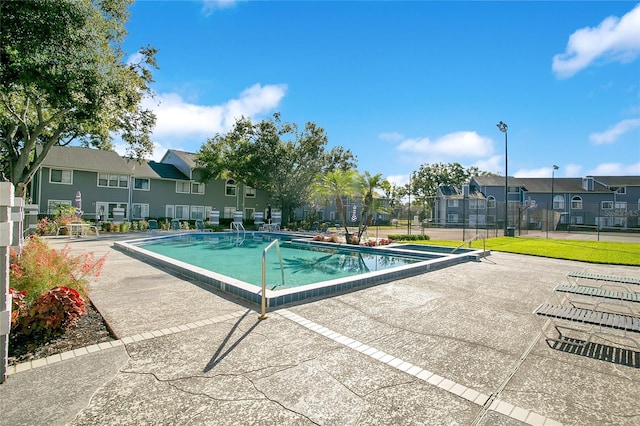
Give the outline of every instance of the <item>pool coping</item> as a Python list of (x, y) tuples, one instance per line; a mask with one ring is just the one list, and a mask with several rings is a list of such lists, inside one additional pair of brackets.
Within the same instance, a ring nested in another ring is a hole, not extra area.
[[(267, 308), (273, 308), (343, 293), (425, 273), (468, 261), (478, 261), (491, 252), (463, 248), (464, 252), (457, 254), (439, 254), (439, 258), (430, 258), (415, 263), (362, 274), (293, 287), (265, 291)], [(211, 235), (211, 233), (195, 231), (176, 234), (156, 235), (125, 241), (115, 241), (113, 246), (131, 256), (152, 264), (168, 268), (188, 278), (196, 280), (219, 291), (259, 306), (262, 301), (262, 289), (258, 286), (159, 254), (140, 248), (137, 244), (159, 239), (174, 238), (178, 235)], [(373, 247), (338, 244), (342, 249), (358, 249), (369, 253), (379, 251), (389, 254), (420, 256), (426, 257), (428, 253), (405, 249), (403, 244), (394, 244)], [(256, 235), (284, 235), (293, 242), (323, 247), (335, 248), (336, 244), (311, 240), (314, 236), (256, 231), (251, 233), (252, 237)], [(215, 233), (221, 236), (233, 235), (235, 233)]]

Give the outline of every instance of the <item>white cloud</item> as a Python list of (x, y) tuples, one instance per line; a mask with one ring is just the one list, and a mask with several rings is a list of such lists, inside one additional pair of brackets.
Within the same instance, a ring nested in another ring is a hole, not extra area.
[(409, 174), (406, 175), (391, 175), (386, 177), (386, 178), (390, 183), (395, 184), (398, 186), (401, 186), (409, 182)]
[[(552, 176), (552, 167), (540, 167), (542, 168), (530, 169), (521, 169), (513, 174), (514, 177), (529, 178), (539, 178), (544, 177), (544, 178)], [(558, 173), (556, 170), (555, 177)]]
[(208, 16), (212, 14), (216, 10), (232, 8), (238, 3), (246, 0), (202, 0), (203, 6), (202, 11), (204, 15)]
[(599, 59), (604, 62), (618, 61), (623, 62), (628, 62), (636, 58), (640, 52), (640, 4), (621, 18), (612, 16), (605, 19), (596, 27), (588, 27), (577, 30), (570, 37), (565, 52), (553, 56), (552, 71), (560, 78), (567, 78), (586, 68)]
[(493, 141), (489, 138), (483, 137), (472, 131), (460, 131), (448, 134), (432, 142), (429, 138), (415, 139), (408, 139), (400, 143), (396, 148), (400, 151), (416, 154), (416, 156), (423, 157), (422, 162), (434, 163), (435, 162), (452, 162), (459, 158), (478, 157), (484, 157), (493, 153)]
[(379, 138), (382, 140), (392, 142), (398, 142), (403, 140), (405, 136), (400, 133), (396, 132), (389, 132), (387, 133), (383, 133), (379, 134)]
[[(482, 159), (475, 162), (472, 166), (478, 167), (479, 170), (493, 173), (498, 174), (504, 176), (504, 156), (495, 155), (490, 157), (486, 159)], [(512, 173), (509, 174), (512, 175)]]
[(640, 118), (635, 119), (626, 119), (621, 121), (610, 127), (606, 131), (599, 133), (592, 133), (588, 138), (595, 144), (609, 144), (613, 143), (617, 140), (619, 136), (636, 128), (640, 126)]
[(269, 85), (263, 86), (257, 84), (243, 91), (237, 99), (232, 99), (221, 105), (199, 105), (186, 102), (180, 95), (173, 93), (159, 94), (155, 99), (145, 101), (145, 107), (152, 109), (157, 117), (156, 126), (153, 133), (153, 140), (166, 138), (181, 139), (199, 137), (204, 139), (218, 133), (228, 131), (239, 117), (252, 117), (272, 110), (277, 107), (284, 96), (287, 89), (286, 85)]
[(567, 164), (562, 167), (563, 172), (563, 175), (567, 177), (581, 177), (582, 175), (582, 166), (577, 164)]
[(622, 176), (631, 175), (636, 176), (640, 175), (640, 162), (636, 162), (638, 163), (625, 165), (620, 163), (604, 163), (597, 166), (593, 169), (588, 171), (585, 175), (604, 176)]

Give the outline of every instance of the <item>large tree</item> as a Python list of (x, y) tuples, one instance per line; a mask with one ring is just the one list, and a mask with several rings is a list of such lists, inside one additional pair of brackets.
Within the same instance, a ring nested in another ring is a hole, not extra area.
[(217, 134), (204, 144), (197, 155), (197, 162), (202, 171), (201, 177), (202, 181), (221, 178), (232, 178), (249, 186), (269, 192), (283, 212), (283, 225), (287, 225), (294, 209), (308, 202), (312, 183), (316, 175), (336, 169), (343, 169), (353, 167), (356, 159), (350, 151), (339, 147), (327, 151), (326, 147), (328, 140), (324, 129), (311, 122), (307, 123), (302, 131), (294, 124), (281, 121), (280, 116), (277, 112), (272, 118), (255, 123), (248, 118), (238, 119), (230, 131), (224, 134)]
[(312, 188), (314, 196), (323, 199), (329, 203), (334, 202), (341, 222), (345, 230), (345, 236), (347, 243), (351, 243), (352, 239), (347, 224), (347, 218), (343, 202), (343, 197), (353, 197), (362, 193), (361, 186), (362, 182), (356, 170), (347, 170), (338, 169), (322, 174), (318, 174)]
[(425, 208), (432, 209), (434, 205), (434, 201), (439, 185), (460, 185), (469, 181), (472, 176), (479, 175), (487, 175), (491, 173), (481, 171), (476, 167), (465, 168), (458, 163), (451, 163), (447, 164), (441, 163), (425, 164), (421, 165), (418, 171), (412, 174), (412, 178), (407, 186), (407, 193), (414, 197), (415, 204), (421, 205)]
[(16, 196), (24, 196), (26, 188), (52, 146), (72, 143), (103, 149), (112, 149), (112, 138), (119, 136), (128, 144), (128, 155), (139, 159), (152, 152), (153, 145), (149, 136), (155, 122), (154, 113), (141, 107), (143, 96), (150, 95), (151, 71), (155, 66), (155, 49), (148, 47), (141, 48), (135, 61), (126, 63), (121, 44), (126, 34), (125, 25), (129, 16), (128, 8), (133, 0), (36, 0), (22, 1), (0, 0), (0, 80), (2, 84), (0, 95), (0, 169), (16, 187)]

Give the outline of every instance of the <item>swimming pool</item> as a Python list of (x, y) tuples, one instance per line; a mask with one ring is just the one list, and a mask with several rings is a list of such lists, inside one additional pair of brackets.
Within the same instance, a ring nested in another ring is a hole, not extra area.
[(407, 277), (463, 262), (480, 259), (481, 251), (464, 249), (456, 254), (450, 254), (451, 248), (438, 248), (434, 250), (411, 250), (410, 246), (396, 245), (377, 247), (353, 246), (314, 242), (308, 237), (283, 233), (269, 233), (261, 232), (247, 233), (242, 239), (235, 233), (188, 232), (170, 234), (114, 243), (116, 247), (147, 262), (161, 265), (188, 277), (209, 285), (219, 290), (250, 302), (261, 304), (262, 258), (264, 248), (277, 238), (282, 260), (281, 264), (277, 249), (270, 249), (266, 255), (266, 289), (267, 307), (274, 307), (306, 299), (319, 297)]

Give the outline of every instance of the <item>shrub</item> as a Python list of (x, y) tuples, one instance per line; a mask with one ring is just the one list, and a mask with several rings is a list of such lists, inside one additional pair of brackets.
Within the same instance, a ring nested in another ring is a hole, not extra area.
[(69, 245), (59, 251), (50, 248), (47, 242), (36, 236), (31, 236), (26, 240), (19, 256), (13, 249), (11, 252), (9, 281), (11, 287), (19, 291), (26, 292), (25, 301), (29, 306), (42, 294), (55, 287), (69, 287), (76, 290), (82, 295), (86, 294), (86, 287), (90, 278), (99, 276), (106, 259), (106, 255), (96, 260), (92, 252), (75, 255), (71, 255)]
[(57, 227), (55, 221), (50, 220), (48, 217), (44, 217), (39, 221), (37, 226), (36, 233), (41, 236), (44, 235), (54, 235), (57, 231)]
[(411, 234), (412, 235), (406, 234), (391, 234), (387, 236), (392, 240), (405, 241), (431, 240), (430, 239), (429, 235)]
[[(39, 335), (50, 336), (54, 334), (58, 334), (70, 327), (75, 326), (78, 319), (86, 312), (84, 300), (80, 295), (78, 291), (68, 287), (59, 287), (57, 286), (38, 297), (28, 310), (23, 305), (18, 307), (14, 324), (12, 317), (12, 326), (15, 326), (15, 330), (11, 330), (16, 334), (22, 334), (26, 336), (35, 335)], [(13, 291), (12, 296), (18, 299), (17, 306), (23, 301), (22, 297), (25, 292), (17, 292)]]

